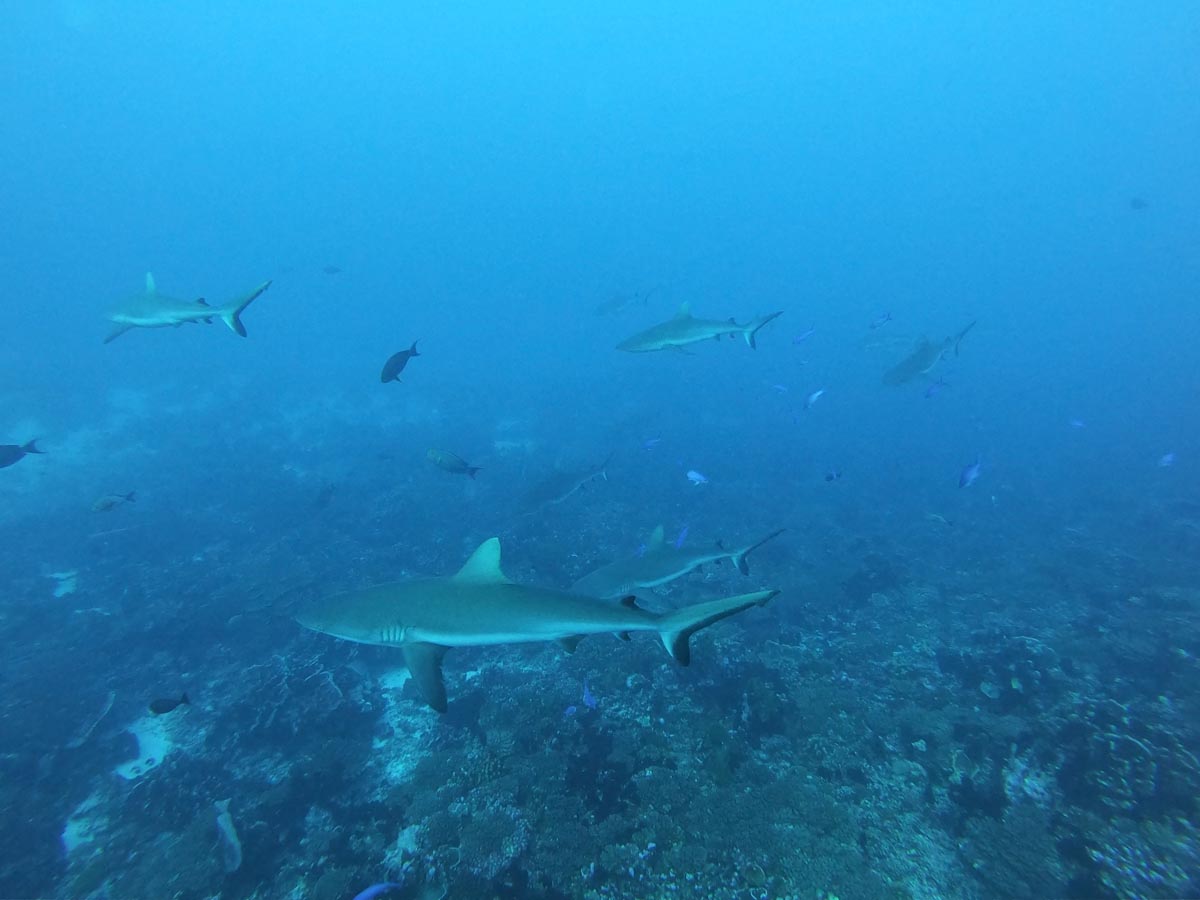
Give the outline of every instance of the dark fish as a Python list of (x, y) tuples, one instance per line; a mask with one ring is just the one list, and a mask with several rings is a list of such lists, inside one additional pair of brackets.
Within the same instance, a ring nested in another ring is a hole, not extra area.
[(889, 322), (893, 321), (892, 315), (890, 311), (882, 314), (871, 321), (869, 327), (873, 330), (877, 329)]
[(1141, 211), (1146, 209), (1149, 204), (1144, 198), (1135, 196), (1130, 199), (1129, 204), (1130, 208), (1135, 211)]
[(337, 486), (331, 483), (323, 486), (312, 501), (311, 507), (314, 511), (318, 511), (326, 509), (330, 505)]
[(181, 705), (190, 705), (190, 701), (185, 691), (179, 699), (163, 698), (156, 699), (149, 704), (149, 709), (152, 714), (157, 715), (163, 715), (171, 712)]
[(36, 440), (32, 440), (23, 445), (0, 445), (0, 468), (11, 466), (23, 458), (26, 454), (40, 454), (44, 452), (36, 447)]
[(448, 451), (431, 448), (427, 453), (427, 458), (441, 469), (454, 474), (466, 474), (473, 480), (476, 474), (482, 467), (471, 465), (456, 454)]
[(825, 474), (824, 479), (827, 482), (831, 482), (840, 479), (842, 474), (840, 470), (836, 469), (831, 469)]
[(385, 362), (381, 374), (381, 382), (386, 383), (393, 381), (401, 382), (400, 375), (411, 358), (421, 356), (417, 351), (418, 341), (414, 341), (409, 349), (395, 353)]
[(107, 512), (122, 504), (136, 502), (136, 492), (132, 491), (125, 494), (116, 494), (106, 495), (99, 498), (93, 503), (92, 509), (96, 512)]
[(330, 264), (325, 266), (321, 269), (323, 273), (331, 276), (341, 274), (343, 270), (339, 267), (335, 265)]

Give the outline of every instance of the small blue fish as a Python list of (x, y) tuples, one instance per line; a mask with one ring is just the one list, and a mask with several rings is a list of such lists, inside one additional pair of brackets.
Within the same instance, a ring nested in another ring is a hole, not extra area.
[(575, 715), (578, 710), (577, 706), (573, 705), (568, 705), (565, 710), (563, 715), (565, 719)]
[(648, 548), (646, 543), (644, 542), (640, 542), (635, 553), (635, 557), (639, 558), (643, 557), (647, 551)]
[(829, 470), (824, 477), (825, 482), (831, 482), (840, 479), (842, 475), (841, 471), (835, 468)]
[(672, 543), (675, 549), (681, 549), (687, 537), (689, 529), (689, 525), (685, 524), (674, 541)]
[(661, 442), (661, 438), (656, 437), (644, 440), (641, 445), (641, 449), (644, 451), (652, 450)]
[(777, 392), (782, 394), (784, 393), (788, 393), (789, 388), (785, 385), (778, 383), (772, 385), (772, 388)]
[(403, 885), (399, 883), (384, 882), (370, 886), (359, 893), (354, 898), (354, 900), (373, 900), (378, 897), (387, 892), (401, 888)]
[(806, 398), (804, 404), (804, 408), (807, 410), (812, 408), (812, 407), (820, 398), (825, 393), (825, 389), (818, 389), (809, 394)]
[(1175, 452), (1168, 452), (1159, 458), (1157, 465), (1163, 468), (1169, 467), (1174, 465), (1177, 458)]
[(792, 342), (795, 345), (801, 344), (815, 333), (815, 325), (805, 331), (795, 336)]
[(696, 470), (689, 470), (686, 474), (687, 479), (695, 486), (697, 486), (709, 484), (709, 479), (703, 474)]
[(583, 693), (582, 697), (584, 705), (589, 709), (596, 709), (598, 705), (598, 699), (591, 693), (587, 678), (585, 678), (583, 685)]
[(929, 399), (937, 395), (943, 388), (951, 386), (941, 376), (937, 380), (929, 385), (924, 393), (925, 399)]
[(1078, 418), (1073, 418), (1069, 422), (1071, 428), (1077, 429), (1081, 429), (1086, 428), (1086, 422)]
[(878, 316), (870, 323), (870, 327), (872, 330), (876, 329), (893, 320), (890, 311), (882, 314), (883, 315)]
[(963, 468), (960, 474), (959, 483), (959, 488), (969, 487), (978, 479), (981, 473), (981, 462), (978, 456), (975, 462)]

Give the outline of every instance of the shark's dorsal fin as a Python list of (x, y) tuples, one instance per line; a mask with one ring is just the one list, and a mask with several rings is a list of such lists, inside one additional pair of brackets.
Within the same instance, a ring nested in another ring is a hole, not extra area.
[(147, 272), (145, 278), (146, 294), (156, 294), (156, 285), (152, 273)]
[(680, 306), (676, 314), (676, 318), (682, 319), (683, 318), (690, 318), (691, 314), (690, 301), (685, 301)]
[(652, 549), (660, 546), (664, 544), (664, 527), (661, 523), (651, 533), (647, 541), (647, 548)]
[(510, 583), (501, 570), (501, 547), (498, 537), (493, 537), (482, 543), (453, 577), (454, 581), (481, 584), (495, 584)]

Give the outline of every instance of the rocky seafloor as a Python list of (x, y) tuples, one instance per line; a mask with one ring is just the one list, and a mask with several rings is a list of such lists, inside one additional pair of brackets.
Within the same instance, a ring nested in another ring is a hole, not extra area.
[[(35, 737), (3, 755), (4, 895), (82, 898), (347, 898), (376, 881), (402, 882), (397, 897), (660, 898), (831, 898), (1184, 897), (1200, 892), (1198, 722), (1200, 592), (1161, 570), (1087, 546), (1032, 567), (1018, 551), (985, 567), (930, 568), (869, 542), (849, 543), (838, 580), (819, 587), (787, 546), (766, 551), (750, 582), (725, 566), (648, 593), (651, 606), (746, 590), (765, 579), (786, 589), (774, 602), (696, 635), (691, 668), (677, 668), (651, 639), (589, 638), (570, 656), (554, 644), (455, 651), (446, 659), (450, 711), (441, 717), (419, 704), (394, 651), (366, 648), (299, 630), (282, 612), (322, 590), (328, 559), (354, 556), (335, 546), (316, 554), (284, 541), (243, 553), (220, 542), (171, 566), (96, 565), (91, 577), (95, 613), (82, 580), (75, 612), (50, 641), (37, 606), (19, 606), (3, 622), (10, 641), (26, 648), (6, 662), (5, 731)], [(162, 717), (146, 716), (147, 690), (169, 683), (186, 685), (194, 703)], [(104, 683), (88, 684), (95, 646), (129, 659)], [(341, 577), (367, 582), (397, 573), (385, 561), (360, 553), (358, 568)], [(520, 580), (542, 577), (534, 557), (518, 555), (507, 567)], [(419, 567), (442, 572), (459, 551), (442, 547)], [(219, 801), (226, 801), (239, 856), (217, 826)], [(131, 614), (154, 602), (154, 616)]]

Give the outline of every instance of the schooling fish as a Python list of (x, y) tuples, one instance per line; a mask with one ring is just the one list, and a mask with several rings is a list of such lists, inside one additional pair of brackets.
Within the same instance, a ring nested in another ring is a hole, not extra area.
[(99, 498), (93, 503), (92, 508), (93, 512), (105, 512), (110, 511), (116, 507), (123, 504), (136, 502), (136, 493), (132, 491), (125, 494), (112, 494), (103, 496)]
[(687, 537), (689, 529), (689, 525), (685, 524), (674, 541), (672, 542), (674, 547), (677, 549), (681, 549)]
[(801, 344), (815, 333), (815, 325), (805, 331), (793, 337), (792, 343), (796, 345)]
[(877, 329), (889, 322), (893, 321), (892, 314), (888, 311), (872, 320), (869, 327), (873, 330)]
[(818, 389), (809, 394), (806, 398), (804, 404), (804, 408), (807, 410), (812, 408), (812, 407), (820, 398), (825, 393), (825, 389)]
[(156, 699), (149, 704), (149, 709), (152, 714), (157, 715), (163, 715), (171, 712), (181, 705), (190, 705), (190, 701), (185, 691), (179, 699), (167, 698), (162, 698)]
[(705, 485), (709, 483), (709, 479), (701, 473), (695, 470), (689, 470), (686, 474), (687, 479), (695, 486)]
[(960, 474), (959, 483), (959, 488), (969, 487), (978, 479), (981, 473), (981, 462), (978, 456), (975, 462), (963, 468)]
[(948, 387), (949, 383), (944, 380), (944, 378), (939, 377), (936, 381), (932, 382), (927, 388), (924, 394), (925, 399), (929, 399), (937, 395), (944, 387)]
[(400, 375), (410, 359), (422, 355), (417, 352), (417, 345), (418, 341), (414, 341), (409, 349), (395, 353), (386, 361), (381, 372), (381, 383), (388, 383), (393, 381), (401, 382)]
[(598, 706), (598, 701), (597, 699), (590, 690), (588, 681), (585, 677), (583, 685), (583, 690), (582, 699), (585, 706), (589, 709), (596, 709)]
[(36, 440), (32, 440), (23, 445), (0, 445), (0, 468), (11, 466), (28, 454), (41, 454), (45, 452), (36, 447)]
[(390, 891), (400, 889), (404, 885), (400, 883), (383, 882), (373, 885), (358, 893), (352, 900), (372, 900)]

